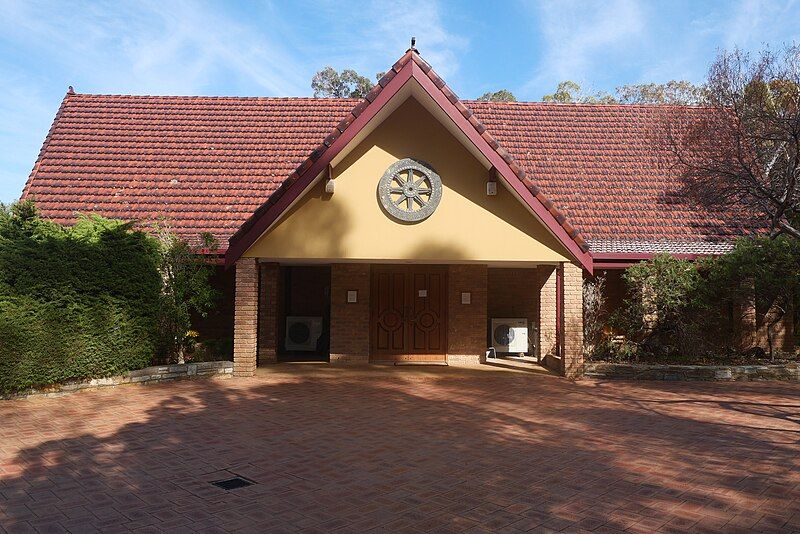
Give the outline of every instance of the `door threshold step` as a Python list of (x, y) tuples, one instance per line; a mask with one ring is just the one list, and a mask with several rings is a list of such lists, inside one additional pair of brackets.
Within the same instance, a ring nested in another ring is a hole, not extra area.
[(398, 361), (393, 363), (396, 366), (448, 366), (448, 362), (432, 362), (410, 361)]

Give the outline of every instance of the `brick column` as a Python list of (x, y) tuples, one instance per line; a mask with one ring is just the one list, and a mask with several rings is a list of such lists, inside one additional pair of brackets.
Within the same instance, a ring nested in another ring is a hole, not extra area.
[[(369, 335), (370, 321), (370, 266), (366, 264), (332, 264), (331, 269), (330, 324), (330, 363), (369, 363), (370, 341)], [(357, 303), (347, 303), (347, 291), (357, 291)]]
[(734, 338), (734, 345), (736, 349), (744, 352), (757, 345), (757, 320), (755, 302), (755, 291), (752, 281), (742, 280), (738, 289), (737, 297), (734, 301), (732, 306), (733, 322), (731, 326)]
[(277, 326), (280, 297), (279, 292), (279, 265), (275, 263), (260, 263), (259, 268), (260, 276), (259, 299), (259, 309), (258, 346), (257, 360), (259, 365), (277, 363)]
[(546, 365), (556, 354), (556, 267), (545, 265), (538, 268), (540, 293), (539, 302), (539, 337), (537, 351), (537, 355), (540, 361), (544, 361)]
[(563, 266), (563, 329), (562, 370), (565, 377), (576, 378), (582, 376), (584, 363), (583, 356), (583, 271), (580, 267), (567, 262)]
[[(447, 362), (456, 364), (460, 363), (475, 364), (481, 363), (484, 359), (487, 346), (487, 298), (488, 270), (486, 265), (450, 265), (448, 271), (448, 347)], [(470, 292), (470, 304), (462, 304), (461, 296), (462, 292)]]
[(258, 268), (255, 258), (241, 258), (236, 262), (235, 287), (234, 336), (234, 375), (242, 377), (253, 375), (255, 371), (257, 352), (258, 295)]

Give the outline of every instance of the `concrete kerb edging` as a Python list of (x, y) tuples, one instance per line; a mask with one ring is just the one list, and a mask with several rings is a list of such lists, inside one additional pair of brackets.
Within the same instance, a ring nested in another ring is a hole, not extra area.
[(758, 381), (763, 380), (786, 381), (800, 381), (800, 363), (794, 362), (770, 365), (719, 365), (715, 366), (630, 364), (601, 362), (586, 362), (583, 376), (587, 378), (641, 380), (705, 381)]
[(55, 397), (81, 390), (115, 386), (127, 384), (142, 384), (207, 377), (221, 377), (226, 378), (233, 375), (233, 361), (213, 361), (207, 362), (153, 366), (128, 372), (121, 375), (111, 377), (72, 381), (45, 388), (27, 390), (11, 394), (0, 395), (0, 399), (8, 399), (23, 398), (32, 396)]

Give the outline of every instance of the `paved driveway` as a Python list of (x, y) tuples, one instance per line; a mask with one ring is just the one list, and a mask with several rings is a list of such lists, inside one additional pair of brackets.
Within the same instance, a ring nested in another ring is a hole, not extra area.
[[(0, 401), (0, 531), (184, 530), (229, 531), (361, 531), (372, 529), (399, 531), (505, 530), (684, 531), (800, 531), (800, 385), (778, 383), (755, 384), (571, 382), (545, 374), (488, 368), (333, 368), (310, 365), (282, 365), (263, 370), (253, 379), (211, 380), (88, 391), (60, 398)], [(236, 473), (258, 484), (227, 492), (209, 484)]]

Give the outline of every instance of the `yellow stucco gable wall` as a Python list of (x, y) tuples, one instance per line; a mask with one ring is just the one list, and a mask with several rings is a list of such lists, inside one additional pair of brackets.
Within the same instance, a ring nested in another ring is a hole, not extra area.
[[(284, 217), (246, 252), (244, 256), (284, 260), (355, 260), (448, 262), (453, 261), (555, 262), (569, 260), (565, 249), (527, 209), (499, 182), (496, 196), (486, 196), (487, 170), (463, 145), (416, 100), (409, 98), (339, 163), (334, 169), (335, 193), (326, 195), (322, 181), (306, 193)], [(441, 176), (443, 187), (441, 202), (435, 212), (426, 220), (412, 224), (396, 221), (382, 209), (377, 193), (378, 182), (386, 169), (394, 162), (408, 156), (428, 162)]]

